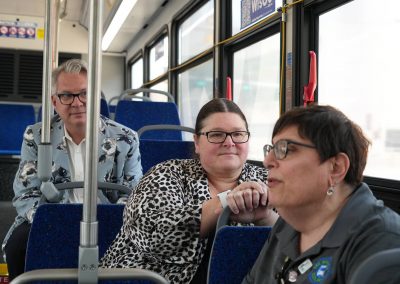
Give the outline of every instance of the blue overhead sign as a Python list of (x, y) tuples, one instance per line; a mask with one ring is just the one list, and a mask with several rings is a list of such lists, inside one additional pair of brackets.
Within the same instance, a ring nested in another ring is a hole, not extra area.
[(260, 19), (261, 19), (274, 12), (275, 10), (275, 0), (241, 0), (241, 30), (247, 27)]

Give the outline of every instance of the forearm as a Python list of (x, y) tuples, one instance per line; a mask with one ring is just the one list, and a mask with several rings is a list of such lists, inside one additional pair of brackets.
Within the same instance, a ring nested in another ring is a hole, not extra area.
[(204, 202), (202, 206), (201, 222), (200, 229), (200, 237), (204, 238), (208, 236), (210, 232), (214, 230), (216, 226), (219, 215), (219, 212), (221, 212), (221, 203), (218, 197), (215, 197), (211, 199)]

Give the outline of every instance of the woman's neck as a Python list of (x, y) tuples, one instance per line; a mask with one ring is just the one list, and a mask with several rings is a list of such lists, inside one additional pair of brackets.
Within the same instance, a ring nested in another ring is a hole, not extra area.
[(327, 197), (324, 202), (321, 202), (312, 206), (304, 207), (293, 210), (293, 208), (286, 210), (278, 210), (278, 212), (282, 218), (296, 230), (300, 233), (299, 246), (300, 253), (304, 252), (313, 246), (321, 240), (331, 228), (347, 201), (352, 191), (347, 188), (343, 188), (339, 189), (337, 188), (334, 196)]
[(238, 180), (237, 176), (236, 178), (230, 177), (223, 178), (215, 177), (209, 177), (208, 175), (208, 183), (210, 192), (212, 196), (216, 196), (219, 193), (225, 191), (229, 189), (232, 189), (237, 186)]

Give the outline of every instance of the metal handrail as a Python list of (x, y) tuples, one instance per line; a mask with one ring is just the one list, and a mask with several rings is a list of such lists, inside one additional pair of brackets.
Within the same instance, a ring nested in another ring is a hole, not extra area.
[(158, 124), (154, 125), (147, 125), (140, 128), (137, 132), (139, 139), (143, 133), (147, 131), (154, 130), (171, 130), (184, 131), (189, 132), (194, 134), (195, 132), (194, 128), (179, 125), (167, 124)]
[(168, 92), (154, 89), (144, 88), (138, 88), (136, 89), (127, 89), (123, 91), (120, 95), (112, 97), (108, 102), (109, 106), (114, 100), (119, 100), (117, 101), (128, 99), (126, 98), (133, 99), (139, 99), (145, 101), (152, 101), (151, 98), (144, 96), (137, 96), (134, 94), (141, 93), (156, 93), (161, 94), (167, 96), (169, 102), (171, 102), (175, 103), (175, 99), (174, 99), (173, 95)]
[[(165, 278), (158, 274), (149, 270), (134, 268), (98, 268), (98, 280), (149, 280), (154, 282), (157, 284), (170, 284)], [(22, 274), (15, 278), (10, 284), (18, 284), (31, 283), (32, 281), (43, 280), (51, 281), (60, 280), (74, 280), (78, 279), (78, 269), (73, 269), (70, 268), (66, 269), (42, 269), (29, 271)]]
[[(103, 182), (98, 182), (98, 189), (109, 189), (121, 192), (126, 194), (130, 194), (131, 193), (131, 189), (123, 185), (119, 184)], [(76, 188), (83, 188), (84, 186), (84, 182), (82, 181), (74, 181), (76, 182), (71, 182), (61, 183), (55, 184), (56, 189), (61, 190), (66, 190)]]

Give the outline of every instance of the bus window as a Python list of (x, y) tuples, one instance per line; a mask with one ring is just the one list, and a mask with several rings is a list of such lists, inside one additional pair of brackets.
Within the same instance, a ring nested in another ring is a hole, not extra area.
[(235, 52), (233, 58), (233, 96), (234, 100), (241, 108), (247, 118), (251, 134), (250, 144), (249, 159), (254, 160), (263, 160), (262, 149), (263, 145), (271, 142), (271, 138), (273, 127), (279, 116), (279, 96), (280, 34), (275, 34)]
[(179, 47), (179, 64), (180, 64), (194, 56), (209, 48), (213, 47), (214, 21), (214, 1), (209, 1), (201, 7), (179, 26), (179, 33), (178, 37)]
[(196, 117), (201, 107), (206, 103), (213, 98), (213, 61), (211, 59), (186, 71), (179, 74), (178, 79), (178, 99), (179, 111), (182, 125), (193, 127), (195, 124)]
[(159, 40), (150, 48), (150, 55), (149, 59), (150, 67), (149, 65), (150, 71), (150, 80), (152, 80), (161, 75), (167, 72), (168, 68), (168, 36), (166, 35)]
[(143, 84), (143, 58), (140, 58), (134, 62), (131, 66), (131, 88), (133, 89), (140, 88)]
[[(151, 86), (151, 89), (168, 92), (168, 80), (165, 80), (160, 82), (155, 85)], [(150, 93), (149, 96), (150, 97), (152, 101), (167, 102), (168, 102), (168, 97), (162, 94), (154, 93)]]
[(397, 34), (400, 29), (400, 16), (398, 12), (400, 8), (400, 1), (379, 1), (379, 7), (388, 7), (384, 13), (377, 13), (377, 2), (372, 0), (357, 0), (341, 6), (319, 16), (319, 67), (318, 100), (319, 104), (330, 104), (340, 109), (360, 126), (366, 133), (372, 143), (366, 168), (364, 174), (367, 176), (400, 180), (400, 123), (398, 117), (398, 107), (400, 103), (400, 98), (397, 84), (400, 59), (397, 55), (400, 45), (400, 39)]

